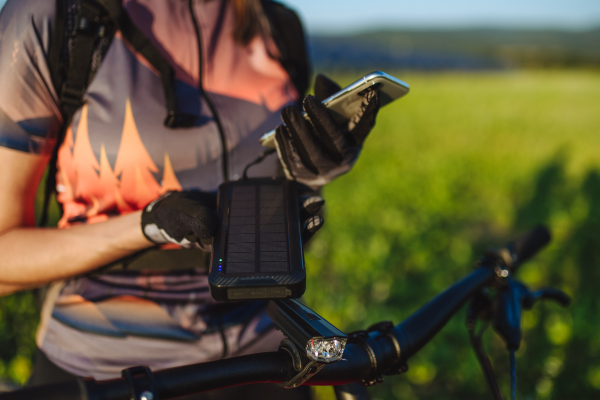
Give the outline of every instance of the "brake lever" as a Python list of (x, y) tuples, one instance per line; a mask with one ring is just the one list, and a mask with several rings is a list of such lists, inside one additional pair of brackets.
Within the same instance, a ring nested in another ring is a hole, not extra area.
[(494, 317), (494, 329), (504, 340), (508, 349), (515, 351), (519, 349), (522, 337), (521, 322), (521, 317), (524, 299), (532, 296), (531, 293), (527, 287), (523, 284), (510, 278), (506, 278), (504, 286), (499, 290)]
[[(518, 266), (529, 259), (549, 242), (551, 237), (548, 229), (542, 226), (538, 226), (525, 235), (498, 250), (486, 252), (477, 265), (491, 266), (496, 274), (495, 286), (496, 294), (492, 300), (483, 289), (476, 292), (471, 299), (467, 313), (467, 326), (471, 343), (495, 400), (502, 400), (502, 396), (489, 359), (484, 349), (481, 336), (492, 321), (495, 331), (504, 339), (510, 354), (511, 386), (511, 399), (516, 400), (516, 359), (515, 354), (519, 347), (522, 339), (521, 320), (522, 309), (530, 309), (537, 300), (548, 298), (555, 300), (566, 307), (570, 302), (570, 298), (564, 293), (555, 289), (545, 289), (533, 293), (523, 284), (514, 280), (510, 277), (516, 270)], [(477, 319), (486, 324), (476, 333)]]
[(535, 303), (539, 300), (551, 300), (555, 301), (563, 307), (569, 306), (572, 300), (571, 297), (561, 290), (553, 288), (545, 288), (532, 293), (523, 300), (523, 308), (527, 309), (531, 309)]
[(509, 350), (518, 351), (522, 337), (521, 322), (522, 309), (528, 310), (539, 300), (543, 300), (547, 299), (555, 301), (564, 307), (568, 306), (572, 299), (560, 289), (548, 288), (532, 292), (523, 284), (510, 278), (507, 278), (504, 285), (500, 290), (498, 297), (494, 318), (494, 329), (504, 340)]

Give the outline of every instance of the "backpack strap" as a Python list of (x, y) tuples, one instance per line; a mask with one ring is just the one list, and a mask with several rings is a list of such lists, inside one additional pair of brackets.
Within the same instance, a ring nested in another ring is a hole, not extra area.
[(101, 6), (91, 1), (56, 0), (56, 6), (52, 40), (49, 48), (48, 62), (52, 77), (54, 87), (59, 98), (59, 104), (63, 119), (62, 128), (58, 134), (50, 161), (44, 189), (44, 199), (41, 218), (38, 225), (45, 226), (47, 221), (50, 199), (56, 190), (56, 180), (58, 152), (74, 114), (83, 104), (83, 97), (100, 63), (93, 66), (93, 60), (95, 56), (102, 59), (108, 48), (116, 30), (115, 26)]
[(127, 42), (138, 52), (160, 73), (162, 85), (165, 97), (167, 110), (167, 116), (164, 121), (165, 126), (171, 128), (186, 128), (195, 126), (197, 120), (197, 116), (179, 112), (175, 93), (174, 82), (174, 70), (168, 61), (135, 24), (131, 20), (128, 14), (123, 7), (121, 0), (95, 0), (102, 5), (116, 24), (121, 33)]
[(174, 83), (174, 71), (169, 63), (149, 40), (133, 23), (119, 0), (56, 0), (56, 7), (52, 41), (49, 50), (48, 61), (63, 118), (63, 126), (57, 138), (51, 158), (44, 191), (44, 200), (41, 219), (39, 225), (44, 226), (47, 221), (50, 200), (56, 189), (56, 179), (58, 152), (74, 114), (84, 104), (83, 97), (105, 55), (117, 29), (121, 31), (123, 36), (160, 74), (167, 110), (167, 115), (163, 124), (170, 128), (184, 128), (196, 125), (198, 117), (192, 114), (179, 113)]

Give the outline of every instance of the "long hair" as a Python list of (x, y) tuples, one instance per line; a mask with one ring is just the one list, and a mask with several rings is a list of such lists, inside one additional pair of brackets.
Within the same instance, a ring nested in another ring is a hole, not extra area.
[(235, 21), (233, 34), (234, 40), (243, 45), (248, 45), (255, 36), (260, 33), (265, 34), (264, 30), (269, 28), (264, 26), (264, 16), (260, 0), (231, 0), (234, 9)]

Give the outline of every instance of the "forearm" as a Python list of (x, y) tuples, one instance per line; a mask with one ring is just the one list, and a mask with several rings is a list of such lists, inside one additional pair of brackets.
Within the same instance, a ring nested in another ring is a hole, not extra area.
[(70, 277), (87, 272), (152, 245), (143, 235), (140, 224), (141, 210), (127, 215), (115, 217), (101, 223), (77, 226), (67, 229), (43, 228), (28, 228), (20, 227), (9, 230), (0, 235), (0, 252), (2, 259), (0, 266), (0, 293), (6, 293), (30, 287), (40, 286), (49, 282)]

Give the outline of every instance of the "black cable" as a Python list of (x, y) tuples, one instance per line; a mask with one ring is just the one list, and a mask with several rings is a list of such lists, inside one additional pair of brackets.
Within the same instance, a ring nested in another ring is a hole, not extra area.
[(197, 39), (199, 58), (199, 79), (198, 88), (200, 92), (210, 109), (218, 129), (222, 146), (222, 153), (223, 161), (222, 165), (223, 181), (225, 182), (229, 181), (229, 158), (225, 131), (220, 116), (217, 111), (215, 104), (204, 89), (202, 84), (203, 74), (203, 64), (202, 41), (201, 32), (194, 13), (193, 0), (189, 0), (188, 5)]
[(487, 383), (492, 393), (495, 400), (503, 400), (490, 360), (485, 351), (481, 338), (484, 332), (489, 325), (490, 324), (486, 324), (480, 329), (478, 334), (475, 334), (474, 329), (468, 329), (471, 344), (475, 352)]
[(228, 348), (227, 339), (223, 326), (221, 318), (221, 316), (217, 313), (216, 317), (219, 331), (223, 344), (223, 350), (222, 357), (220, 358), (225, 359), (227, 356), (228, 352)]
[(258, 158), (257, 158), (246, 166), (244, 169), (243, 174), (243, 180), (248, 180), (247, 173), (249, 169), (249, 168), (253, 166), (262, 162), (268, 155), (272, 154), (277, 151), (276, 150), (271, 148), (266, 150), (262, 153), (260, 154)]
[(516, 400), (516, 385), (517, 381), (516, 372), (516, 359), (515, 350), (511, 350), (510, 353), (510, 359), (511, 381), (511, 400)]

